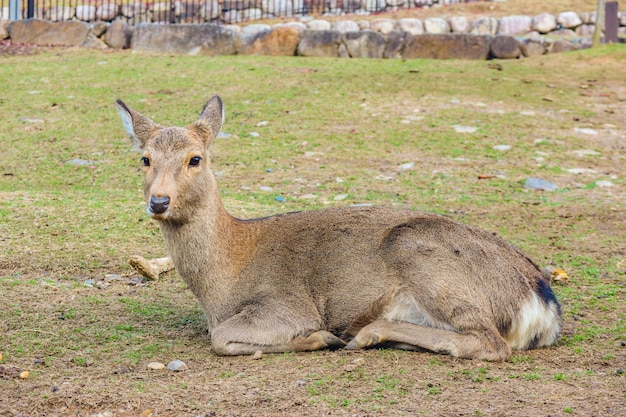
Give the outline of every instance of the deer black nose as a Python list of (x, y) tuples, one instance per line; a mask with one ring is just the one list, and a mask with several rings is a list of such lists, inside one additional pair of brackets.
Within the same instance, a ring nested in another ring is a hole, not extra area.
[(166, 196), (164, 197), (156, 197), (152, 196), (150, 200), (150, 211), (155, 214), (161, 214), (167, 211), (169, 207), (170, 202), (170, 198)]

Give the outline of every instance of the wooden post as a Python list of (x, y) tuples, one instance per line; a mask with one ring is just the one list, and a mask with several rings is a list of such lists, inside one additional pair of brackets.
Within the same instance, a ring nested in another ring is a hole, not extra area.
[(606, 2), (605, 13), (605, 23), (604, 38), (603, 43), (614, 43), (618, 42), (618, 30), (619, 26), (618, 13), (618, 3), (615, 1)]
[(605, 0), (598, 0), (597, 4), (596, 19), (594, 32), (592, 40), (592, 47), (596, 47), (600, 45), (601, 41), (603, 28), (605, 7)]

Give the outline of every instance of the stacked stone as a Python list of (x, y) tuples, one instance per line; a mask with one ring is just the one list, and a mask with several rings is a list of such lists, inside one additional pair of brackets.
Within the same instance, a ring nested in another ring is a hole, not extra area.
[[(590, 44), (589, 35), (594, 31), (595, 13), (564, 12), (555, 16), (545, 13), (534, 16), (506, 16), (499, 19), (487, 17), (470, 20), (461, 16), (420, 20), (415, 18), (358, 20), (349, 19), (332, 21), (322, 19), (302, 18), (297, 21), (273, 25), (251, 24), (245, 26), (204, 24), (205, 20), (215, 20), (219, 14), (209, 2), (190, 12), (193, 16), (202, 16), (200, 25), (162, 25), (150, 23), (130, 25), (126, 19), (141, 21), (146, 14), (154, 14), (154, 7), (150, 9), (141, 4), (129, 4), (107, 8), (94, 8), (86, 6), (77, 10), (83, 18), (99, 17), (114, 18), (112, 23), (99, 21), (88, 23), (79, 19), (56, 22), (38, 19), (15, 22), (0, 21), (0, 39), (11, 37), (15, 42), (54, 45), (76, 45), (94, 48), (132, 48), (173, 53), (291, 55), (362, 57), (447, 58), (483, 59), (490, 57), (506, 59), (579, 49)], [(228, 43), (212, 52), (206, 45), (217, 41), (198, 37), (207, 31)], [(254, 5), (268, 0), (237, 0), (240, 10), (252, 10)], [(190, 40), (179, 34), (181, 41), (172, 46), (169, 34), (175, 33), (192, 34)], [(626, 13), (621, 13), (620, 33), (626, 36)], [(69, 13), (66, 8), (59, 8), (55, 18), (65, 17)], [(157, 42), (156, 31), (162, 31), (164, 42)], [(165, 29), (147, 28), (152, 24)], [(344, 5), (353, 0), (340, 0)], [(61, 31), (57, 25), (65, 25)]]

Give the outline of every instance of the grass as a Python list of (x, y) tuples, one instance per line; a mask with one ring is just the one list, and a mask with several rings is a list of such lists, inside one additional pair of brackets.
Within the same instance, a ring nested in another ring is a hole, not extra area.
[[(526, 400), (527, 413), (511, 405), (511, 415), (550, 413), (596, 415), (604, 412), (600, 405), (578, 400), (571, 386), (598, 387), (592, 394), (608, 403), (623, 404), (623, 342), (626, 338), (624, 298), (624, 154), (617, 144), (622, 140), (625, 50), (619, 44), (594, 50), (502, 63), (503, 72), (490, 70), (485, 62), (314, 59), (243, 57), (178, 57), (56, 49), (33, 56), (3, 57), (0, 78), (13, 80), (0, 93), (3, 112), (0, 165), (0, 362), (32, 371), (30, 380), (4, 382), (0, 412), (60, 410), (63, 405), (93, 413), (125, 408), (119, 415), (139, 415), (149, 408), (174, 409), (181, 415), (244, 413), (253, 409), (320, 415), (330, 409), (339, 414), (441, 414), (445, 402), (449, 413), (492, 414), (497, 396), (507, 397), (512, 383), (520, 390), (534, 387)], [(161, 256), (166, 253), (158, 227), (143, 212), (138, 154), (132, 152), (112, 103), (118, 97), (163, 124), (189, 124), (212, 93), (220, 93), (226, 104), (228, 139), (218, 139), (213, 148), (213, 162), (225, 204), (236, 216), (251, 217), (286, 211), (365, 203), (436, 211), (500, 234), (518, 245), (541, 265), (553, 264), (567, 271), (571, 281), (554, 287), (563, 305), (565, 331), (555, 349), (516, 353), (505, 365), (461, 360), (438, 355), (388, 350), (269, 355), (255, 362), (247, 358), (220, 358), (210, 355), (204, 315), (174, 272), (154, 284), (138, 281), (126, 263), (130, 255)], [(176, 374), (146, 370), (145, 363), (183, 359), (191, 371)], [(557, 182), (556, 193), (526, 191), (522, 184), (531, 175)], [(574, 127), (592, 127), (603, 132), (598, 140), (574, 133)], [(454, 124), (479, 127), (474, 134), (455, 133)], [(578, 158), (571, 151), (591, 148), (601, 155)], [(572, 175), (567, 168), (593, 168), (597, 174)], [(590, 186), (600, 179), (610, 179), (614, 187)], [(545, 397), (554, 389), (561, 390), (562, 401)], [(499, 143), (513, 146), (507, 153), (493, 150)], [(79, 166), (66, 163), (74, 158), (92, 162)], [(167, 401), (182, 394), (186, 400), (173, 405)], [(111, 400), (131, 396), (127, 406)], [(106, 281), (109, 274), (118, 274), (120, 280)], [(580, 83), (592, 85), (581, 94)]]

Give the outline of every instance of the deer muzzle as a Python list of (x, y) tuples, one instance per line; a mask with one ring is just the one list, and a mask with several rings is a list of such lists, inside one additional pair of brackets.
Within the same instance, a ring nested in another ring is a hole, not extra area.
[(170, 205), (170, 198), (167, 196), (160, 197), (152, 196), (148, 207), (148, 214), (153, 215), (160, 215), (166, 212)]

